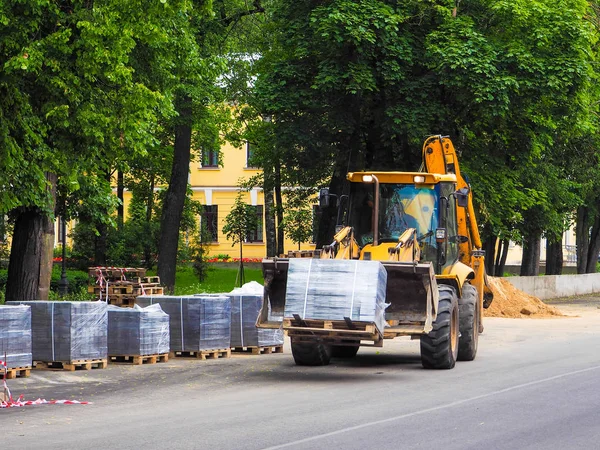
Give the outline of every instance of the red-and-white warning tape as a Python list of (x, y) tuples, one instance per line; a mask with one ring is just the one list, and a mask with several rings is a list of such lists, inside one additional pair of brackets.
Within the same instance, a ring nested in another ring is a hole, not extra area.
[(5, 408), (19, 407), (35, 405), (50, 404), (63, 404), (67, 405), (76, 404), (90, 404), (90, 402), (81, 402), (74, 400), (55, 400), (47, 401), (47, 400), (38, 398), (37, 400), (29, 401), (25, 401), (22, 394), (16, 399), (14, 400), (6, 382), (7, 365), (4, 361), (0, 360), (0, 369), (3, 375), (2, 379), (3, 383), (3, 388), (5, 396), (0, 401), (0, 409)]

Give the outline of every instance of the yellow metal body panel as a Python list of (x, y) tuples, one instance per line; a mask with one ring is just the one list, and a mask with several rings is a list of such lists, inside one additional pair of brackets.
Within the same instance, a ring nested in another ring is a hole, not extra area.
[(394, 183), (415, 184), (415, 177), (424, 177), (424, 182), (416, 184), (425, 186), (439, 183), (440, 182), (456, 182), (457, 180), (455, 174), (428, 173), (421, 172), (352, 172), (347, 174), (347, 180), (351, 182), (363, 182), (363, 176), (375, 175), (381, 184), (390, 183)]

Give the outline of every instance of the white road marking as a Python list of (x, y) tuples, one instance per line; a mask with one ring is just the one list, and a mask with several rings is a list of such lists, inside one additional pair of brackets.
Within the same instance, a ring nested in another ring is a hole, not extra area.
[(384, 419), (365, 423), (306, 438), (266, 448), (262, 450), (273, 450), (291, 447), (297, 445), (306, 443), (360, 429), (391, 422), (444, 409), (449, 408), (512, 391), (520, 389), (579, 374), (600, 369), (600, 365), (588, 368), (579, 370), (538, 380), (509, 387), (488, 393), (438, 406), (429, 408)]

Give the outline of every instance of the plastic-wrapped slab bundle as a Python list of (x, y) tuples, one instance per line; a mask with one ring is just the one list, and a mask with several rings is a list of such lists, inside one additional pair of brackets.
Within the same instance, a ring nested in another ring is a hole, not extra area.
[(352, 320), (374, 322), (382, 333), (385, 326), (385, 303), (387, 272), (379, 261), (311, 259), (291, 258), (289, 264), (286, 292), (285, 317), (292, 317), (296, 314), (305, 319), (342, 320), (347, 317)]
[(231, 347), (267, 347), (283, 345), (283, 329), (272, 329), (258, 328), (256, 324), (263, 301), (263, 286), (256, 282), (250, 282), (239, 288), (234, 289), (229, 295), (232, 301), (231, 312)]
[(32, 355), (34, 361), (51, 362), (69, 362), (81, 360), (100, 360), (107, 359), (107, 305), (103, 302), (32, 301), (16, 302), (14, 303), (31, 306), (32, 343)]
[(143, 307), (158, 303), (169, 316), (170, 322), (170, 351), (194, 352), (208, 350), (221, 350), (230, 348), (231, 300), (228, 296), (222, 295), (208, 295), (176, 296), (138, 296), (135, 303)]
[(149, 355), (157, 355), (169, 353), (170, 344), (169, 317), (161, 308), (159, 303), (142, 308), (135, 304), (133, 308), (123, 308), (112, 305), (108, 305), (108, 354), (112, 356)]
[(24, 305), (0, 306), (0, 360), (4, 361), (6, 356), (6, 364), (8, 368), (28, 367), (32, 366), (31, 315), (31, 307)]

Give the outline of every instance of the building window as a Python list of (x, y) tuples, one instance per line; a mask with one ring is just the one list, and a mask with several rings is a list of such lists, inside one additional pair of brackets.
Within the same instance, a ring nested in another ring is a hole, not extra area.
[(202, 167), (218, 167), (219, 151), (217, 150), (208, 150), (202, 149)]
[(255, 229), (249, 232), (246, 238), (246, 242), (263, 242), (263, 205), (259, 205), (254, 207), (256, 212), (257, 220)]
[(212, 242), (218, 242), (218, 205), (204, 205), (200, 220), (200, 224), (202, 231), (203, 229), (202, 236), (206, 235), (210, 240)]
[(316, 243), (318, 239), (318, 230), (321, 217), (322, 213), (321, 208), (317, 205), (313, 205), (312, 212), (312, 238), (311, 243)]
[(246, 154), (247, 158), (246, 167), (250, 168), (255, 167), (256, 167), (256, 165), (253, 160), (254, 156), (254, 150), (255, 150), (253, 146), (250, 142), (246, 141)]

